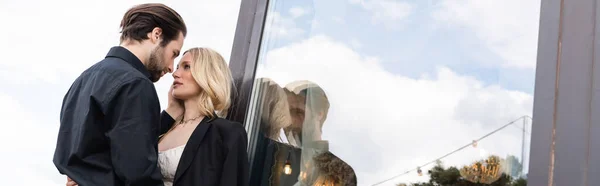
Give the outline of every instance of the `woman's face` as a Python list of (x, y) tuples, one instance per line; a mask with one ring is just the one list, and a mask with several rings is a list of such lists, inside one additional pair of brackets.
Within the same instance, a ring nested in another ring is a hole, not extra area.
[(198, 84), (195, 80), (192, 75), (192, 65), (194, 65), (191, 53), (186, 53), (181, 59), (179, 63), (176, 68), (175, 72), (173, 74), (174, 81), (173, 84), (173, 97), (182, 100), (186, 100), (198, 96), (201, 90), (200, 86)]

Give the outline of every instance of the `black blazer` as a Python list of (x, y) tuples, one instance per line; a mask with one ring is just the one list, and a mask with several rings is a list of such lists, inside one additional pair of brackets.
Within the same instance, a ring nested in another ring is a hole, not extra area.
[[(220, 118), (213, 118), (205, 117), (195, 129), (189, 139), (185, 147), (177, 168), (174, 180), (174, 186), (249, 186), (249, 165), (247, 151), (247, 134), (242, 124), (224, 119)], [(174, 119), (164, 112), (163, 113), (161, 122), (174, 123)]]

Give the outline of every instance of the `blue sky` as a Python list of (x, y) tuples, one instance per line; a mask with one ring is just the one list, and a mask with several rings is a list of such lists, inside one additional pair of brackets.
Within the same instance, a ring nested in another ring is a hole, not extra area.
[[(485, 43), (475, 36), (473, 30), (460, 26), (446, 26), (439, 23), (432, 16), (432, 12), (440, 5), (432, 3), (434, 1), (401, 1), (408, 2), (414, 6), (410, 14), (403, 19), (395, 20), (395, 23), (374, 24), (370, 16), (370, 12), (361, 6), (349, 4), (347, 0), (335, 0), (318, 2), (297, 0), (273, 1), (270, 10), (279, 12), (282, 16), (292, 16), (290, 9), (299, 7), (305, 10), (307, 14), (294, 20), (295, 25), (305, 32), (292, 39), (280, 39), (269, 43), (268, 47), (275, 48), (289, 44), (302, 38), (307, 38), (312, 35), (325, 34), (330, 36), (336, 40), (351, 44), (357, 40), (362, 47), (354, 48), (359, 53), (380, 58), (383, 65), (391, 72), (417, 78), (424, 74), (433, 75), (437, 66), (446, 66), (461, 74), (475, 77), (487, 85), (497, 84), (507, 89), (521, 91), (533, 94), (535, 68), (508, 68), (491, 65), (488, 63), (499, 63), (502, 59), (496, 54), (485, 47)], [(317, 20), (318, 23), (314, 24), (313, 20)], [(530, 61), (534, 62), (535, 58), (531, 58)]]

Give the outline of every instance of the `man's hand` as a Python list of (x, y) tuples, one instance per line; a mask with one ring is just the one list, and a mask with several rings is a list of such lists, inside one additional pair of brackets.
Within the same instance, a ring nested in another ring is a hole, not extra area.
[(68, 177), (67, 176), (67, 181), (66, 186), (78, 186), (78, 185), (75, 181)]
[(170, 89), (168, 93), (168, 105), (166, 110), (165, 110), (171, 117), (175, 119), (182, 115), (184, 111), (184, 109), (182, 101), (173, 97), (173, 86), (170, 86)]

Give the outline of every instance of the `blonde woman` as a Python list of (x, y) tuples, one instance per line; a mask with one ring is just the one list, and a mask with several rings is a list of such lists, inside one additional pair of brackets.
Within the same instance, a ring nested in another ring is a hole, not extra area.
[(175, 120), (167, 121), (163, 118), (163, 123), (175, 123), (168, 132), (163, 135), (158, 143), (159, 155), (159, 164), (165, 185), (185, 186), (200, 185), (224, 185), (229, 186), (248, 185), (247, 134), (242, 124), (224, 119), (231, 104), (230, 94), (232, 89), (232, 79), (230, 71), (222, 56), (213, 50), (206, 48), (194, 48), (185, 52), (173, 75), (174, 79), (172, 90), (172, 95), (175, 99), (180, 100), (184, 110), (183, 114)]
[[(224, 119), (231, 104), (230, 95), (232, 87), (232, 78), (229, 68), (220, 54), (208, 48), (192, 48), (185, 52), (173, 75), (174, 79), (169, 96), (169, 105), (178, 105), (172, 102), (179, 102), (180, 112), (163, 112), (161, 119), (161, 126), (172, 126), (160, 138), (158, 145), (158, 161), (165, 186), (194, 186), (198, 185), (215, 186), (245, 186), (249, 184), (249, 170), (247, 151), (247, 134), (242, 124)], [(181, 115), (174, 119), (168, 114)], [(71, 181), (66, 185), (77, 185)]]

